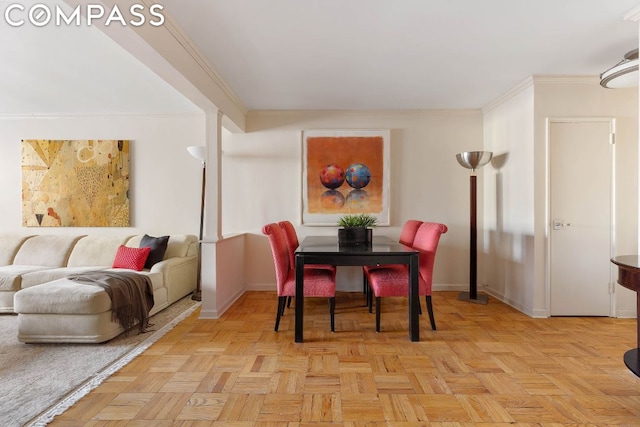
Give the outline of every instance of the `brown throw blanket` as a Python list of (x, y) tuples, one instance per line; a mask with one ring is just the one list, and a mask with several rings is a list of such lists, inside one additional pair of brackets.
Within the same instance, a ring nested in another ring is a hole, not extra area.
[(151, 281), (147, 276), (131, 272), (92, 271), (68, 276), (69, 280), (102, 287), (110, 297), (112, 304), (111, 308), (113, 321), (118, 321), (125, 331), (138, 323), (141, 334), (149, 325), (149, 312), (154, 304), (153, 291)]

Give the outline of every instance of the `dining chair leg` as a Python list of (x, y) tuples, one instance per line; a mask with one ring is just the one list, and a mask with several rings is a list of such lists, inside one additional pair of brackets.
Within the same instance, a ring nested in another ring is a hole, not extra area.
[(369, 290), (366, 296), (367, 296), (367, 300), (368, 312), (371, 313), (372, 313), (373, 298), (373, 293), (371, 289), (369, 289)]
[(289, 308), (290, 308), (290, 306), (292, 298), (290, 295), (288, 298), (287, 296), (287, 302), (286, 307)]
[(427, 295), (426, 297), (425, 295), (427, 308), (431, 324), (432, 330), (436, 331), (436, 326), (434, 316), (432, 304), (432, 299), (430, 295)]
[[(369, 285), (368, 278), (366, 273), (363, 268), (363, 293), (365, 296), (365, 301), (369, 308), (371, 308), (371, 289)], [(369, 311), (371, 314), (371, 309)]]
[(369, 288), (367, 280), (367, 278), (366, 274), (363, 269), (363, 294), (367, 295), (367, 294), (369, 290), (368, 288)]
[(278, 303), (277, 314), (274, 331), (277, 332), (279, 327), (280, 319), (284, 311), (286, 301), (287, 297), (278, 297)]
[(380, 297), (376, 297), (376, 332), (380, 332), (380, 318), (381, 312), (380, 308), (381, 304), (381, 299)]
[(335, 297), (328, 298), (329, 302), (330, 321), (331, 325), (331, 332), (335, 332)]

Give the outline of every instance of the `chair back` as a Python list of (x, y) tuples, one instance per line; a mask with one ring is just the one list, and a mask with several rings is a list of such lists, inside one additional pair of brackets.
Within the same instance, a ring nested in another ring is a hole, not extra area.
[(413, 248), (419, 251), (419, 270), (421, 286), (420, 293), (424, 295), (431, 295), (432, 279), (435, 260), (436, 252), (441, 235), (448, 231), (447, 226), (443, 224), (430, 222), (424, 222), (419, 227), (413, 243)]
[(299, 242), (296, 231), (293, 225), (290, 221), (285, 220), (278, 223), (284, 232), (285, 237), (288, 248), (289, 254), (289, 260), (291, 268), (295, 268), (295, 252), (299, 245)]
[(281, 295), (287, 278), (290, 273), (291, 267), (289, 259), (289, 253), (284, 230), (276, 223), (272, 223), (265, 225), (262, 229), (262, 233), (268, 237), (272, 252), (275, 267), (277, 288), (278, 295)]
[(406, 221), (402, 228), (399, 240), (400, 243), (406, 246), (412, 246), (417, 232), (423, 221), (415, 220), (410, 220)]

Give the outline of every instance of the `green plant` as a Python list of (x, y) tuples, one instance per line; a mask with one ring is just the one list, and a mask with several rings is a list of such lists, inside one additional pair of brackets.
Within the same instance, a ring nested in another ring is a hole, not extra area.
[(375, 227), (377, 224), (377, 219), (374, 215), (368, 214), (351, 214), (340, 217), (338, 221), (338, 226), (346, 228), (362, 228)]

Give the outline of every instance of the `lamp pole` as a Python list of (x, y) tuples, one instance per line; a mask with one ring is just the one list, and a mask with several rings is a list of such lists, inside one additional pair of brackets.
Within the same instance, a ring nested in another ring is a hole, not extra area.
[(204, 215), (205, 200), (206, 178), (206, 161), (203, 160), (202, 165), (202, 179), (201, 202), (200, 218), (199, 233), (198, 248), (197, 259), (197, 278), (196, 289), (192, 295), (192, 300), (201, 301), (201, 281), (202, 259), (202, 243), (203, 237)]
[(470, 176), (470, 285), (468, 299), (471, 300), (478, 300), (477, 289), (477, 196), (477, 182), (476, 175), (472, 174)]
[(191, 299), (197, 301), (201, 301), (201, 285), (202, 277), (201, 273), (202, 269), (202, 246), (204, 222), (205, 196), (206, 190), (206, 152), (204, 146), (191, 146), (186, 148), (193, 157), (202, 161), (201, 200), (199, 232), (198, 240), (197, 263), (196, 288), (193, 293)]
[(457, 160), (460, 165), (471, 170), (470, 181), (470, 256), (469, 260), (470, 276), (469, 291), (460, 293), (457, 299), (482, 304), (486, 304), (488, 300), (486, 295), (478, 295), (477, 290), (477, 178), (475, 174), (475, 169), (482, 167), (492, 159), (492, 152), (477, 151), (460, 153), (456, 155)]

